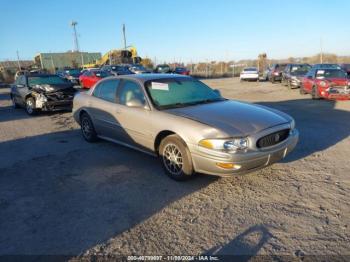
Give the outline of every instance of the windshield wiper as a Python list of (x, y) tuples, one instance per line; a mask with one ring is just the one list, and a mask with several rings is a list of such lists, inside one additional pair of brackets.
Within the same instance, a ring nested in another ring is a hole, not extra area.
[(216, 99), (207, 99), (199, 101), (193, 102), (192, 101), (191, 105), (198, 104), (204, 104), (216, 102), (227, 100), (223, 98), (218, 98)]
[(161, 109), (181, 108), (182, 107), (191, 106), (199, 104), (204, 104), (216, 102), (227, 100), (228, 99), (222, 98), (218, 98), (220, 99), (209, 99), (198, 101), (183, 103), (177, 103), (169, 105), (164, 106), (160, 106)]

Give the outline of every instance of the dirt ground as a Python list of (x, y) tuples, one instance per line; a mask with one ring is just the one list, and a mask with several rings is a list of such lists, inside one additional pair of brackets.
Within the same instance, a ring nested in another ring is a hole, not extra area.
[(251, 256), (263, 254), (300, 256), (309, 255), (350, 255), (350, 102), (314, 101), (307, 95), (302, 97), (297, 90), (290, 90), (278, 84), (264, 83), (241, 83), (236, 79), (205, 80), (210, 86), (220, 89), (225, 97), (266, 105), (284, 111), (294, 117), (301, 135), (297, 148), (282, 162), (257, 172), (242, 176), (223, 178), (200, 175), (189, 181), (182, 183), (173, 181), (164, 175), (158, 160), (150, 156), (107, 142), (89, 144), (82, 139), (80, 132), (70, 113), (41, 114), (35, 117), (28, 117), (23, 110), (11, 108), (7, 89), (0, 89), (0, 254), (63, 254), (68, 255), (91, 254), (140, 254), (144, 255), (187, 254), (245, 254)]

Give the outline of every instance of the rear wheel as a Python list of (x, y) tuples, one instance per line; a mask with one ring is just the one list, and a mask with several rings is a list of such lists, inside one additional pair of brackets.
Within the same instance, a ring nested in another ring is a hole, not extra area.
[(191, 156), (189, 151), (184, 141), (177, 135), (170, 135), (163, 139), (160, 144), (159, 149), (159, 157), (160, 159), (166, 174), (171, 178), (178, 181), (182, 181), (190, 178), (194, 173)]
[(87, 113), (83, 113), (81, 116), (80, 120), (81, 130), (83, 136), (86, 141), (90, 142), (94, 142), (98, 140), (97, 134), (94, 127), (93, 123), (91, 119)]
[(26, 102), (25, 107), (25, 109), (28, 115), (34, 115), (38, 112), (37, 111), (35, 108), (35, 101), (33, 97), (28, 97), (25, 102)]
[(305, 95), (306, 93), (303, 87), (303, 85), (300, 85), (299, 92), (301, 95)]

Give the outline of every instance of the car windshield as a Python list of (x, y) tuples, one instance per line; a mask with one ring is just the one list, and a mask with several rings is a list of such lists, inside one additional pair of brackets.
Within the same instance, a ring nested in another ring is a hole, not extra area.
[(111, 70), (115, 72), (129, 72), (129, 69), (125, 66), (112, 66)]
[(65, 70), (65, 71), (68, 75), (75, 76), (75, 77), (80, 75), (81, 71), (78, 69), (67, 69), (69, 70)]
[(93, 71), (93, 72), (97, 77), (104, 78), (110, 76), (111, 76), (111, 74), (105, 71)]
[(342, 68), (348, 71), (350, 71), (350, 64), (344, 64), (343, 63)]
[(275, 68), (277, 69), (275, 70), (279, 70), (282, 71), (286, 68), (287, 64), (277, 64)]
[(172, 108), (183, 107), (198, 104), (208, 103), (225, 100), (221, 95), (203, 83), (197, 80), (189, 79), (161, 79), (157, 80), (146, 81), (145, 85), (147, 92), (156, 108), (160, 109), (167, 109)]
[(291, 68), (291, 74), (296, 75), (301, 75), (305, 74), (310, 70), (311, 66), (307, 65), (292, 65)]
[(258, 70), (255, 68), (246, 68), (242, 71), (247, 72), (254, 72)]
[(30, 76), (32, 77), (28, 77), (28, 85), (31, 87), (38, 85), (58, 85), (67, 84), (67, 80), (58, 76)]
[(157, 70), (160, 72), (163, 72), (168, 71), (171, 69), (169, 68), (171, 67), (167, 66), (163, 65), (165, 66), (158, 66)]
[(332, 78), (347, 78), (347, 77), (346, 73), (342, 70), (332, 69), (325, 69), (321, 70), (318, 70), (316, 76), (317, 79)]
[(146, 68), (140, 65), (136, 65), (138, 66), (133, 66), (130, 68), (134, 70), (138, 70), (145, 71), (146, 69)]

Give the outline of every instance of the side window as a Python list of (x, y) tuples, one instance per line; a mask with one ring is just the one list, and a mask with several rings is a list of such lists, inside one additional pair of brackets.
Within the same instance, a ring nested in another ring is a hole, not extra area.
[(117, 90), (120, 80), (114, 79), (115, 80), (110, 80), (104, 81), (95, 87), (94, 91), (93, 92), (93, 96), (97, 97), (104, 100), (115, 103), (116, 101), (116, 94)]
[(142, 91), (140, 85), (132, 81), (126, 80), (125, 80), (122, 85), (120, 90), (118, 93), (118, 102), (123, 105), (125, 105), (132, 100), (138, 100), (142, 103), (145, 104), (145, 97), (143, 92)]
[(22, 85), (26, 85), (26, 79), (24, 75), (23, 75), (19, 77), (19, 84)]

